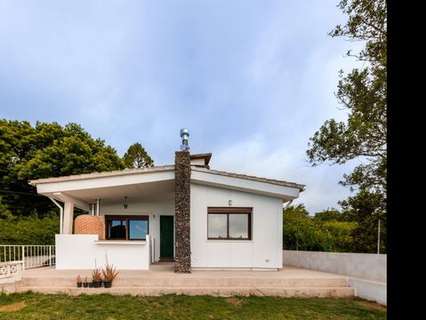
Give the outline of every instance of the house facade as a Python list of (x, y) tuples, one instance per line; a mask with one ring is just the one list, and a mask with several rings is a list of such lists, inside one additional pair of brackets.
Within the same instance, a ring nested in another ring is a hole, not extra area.
[(211, 154), (190, 154), (188, 147), (175, 153), (175, 164), (139, 169), (127, 169), (119, 171), (86, 174), (35, 180), (29, 182), (37, 188), (37, 192), (48, 197), (58, 206), (60, 213), (60, 233), (56, 235), (56, 269), (90, 269), (110, 263), (120, 269), (148, 270), (151, 264), (163, 261), (174, 261), (176, 272), (189, 272), (194, 269), (259, 269), (276, 270), (282, 267), (283, 204), (298, 197), (304, 186), (295, 183), (210, 169)]

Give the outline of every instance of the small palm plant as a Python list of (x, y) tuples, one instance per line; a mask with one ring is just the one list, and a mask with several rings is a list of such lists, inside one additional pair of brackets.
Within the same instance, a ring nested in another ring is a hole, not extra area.
[(92, 277), (93, 287), (97, 288), (101, 287), (102, 283), (102, 273), (100, 269), (96, 268), (92, 271)]
[(112, 281), (117, 277), (119, 273), (115, 268), (113, 265), (110, 265), (108, 263), (102, 271), (102, 273), (104, 280), (104, 285), (106, 288), (110, 288), (112, 285)]
[(82, 287), (82, 280), (80, 275), (78, 275), (76, 279), (77, 287)]

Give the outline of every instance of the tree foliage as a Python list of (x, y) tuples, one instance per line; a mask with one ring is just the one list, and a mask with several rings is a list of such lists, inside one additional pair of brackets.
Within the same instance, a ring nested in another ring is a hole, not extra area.
[[(382, 0), (342, 0), (339, 4), (340, 9), (349, 17), (346, 24), (336, 26), (330, 34), (333, 37), (341, 37), (354, 41), (363, 41), (365, 47), (359, 52), (348, 51), (347, 55), (365, 63), (362, 68), (356, 68), (346, 75), (341, 70), (336, 95), (338, 100), (348, 112), (348, 120), (339, 122), (333, 119), (326, 121), (310, 140), (307, 154), (311, 164), (316, 165), (327, 161), (336, 164), (341, 164), (354, 159), (360, 159), (361, 163), (350, 174), (346, 174), (340, 183), (359, 192), (340, 204), (349, 213), (358, 224), (357, 235), (369, 240), (358, 249), (371, 252), (373, 245), (373, 236), (371, 228), (366, 228), (367, 224), (364, 220), (368, 220), (371, 225), (377, 226), (378, 219), (385, 219), (387, 158), (386, 141), (387, 107), (386, 96), (387, 88), (386, 75), (387, 37), (386, 2)], [(370, 210), (367, 214), (366, 207)], [(377, 231), (375, 238), (377, 243)]]
[(114, 149), (106, 144), (103, 140), (93, 138), (79, 125), (72, 123), (62, 126), (57, 123), (47, 123), (37, 122), (35, 126), (25, 121), (12, 121), (0, 119), (0, 193), (2, 197), (2, 205), (16, 217), (36, 215), (41, 217), (49, 213), (54, 207), (47, 198), (37, 195), (34, 187), (28, 184), (27, 180), (75, 174), (106, 171), (124, 168), (123, 162)]
[(352, 233), (356, 227), (356, 223), (348, 221), (341, 221), (334, 219), (330, 219), (330, 215), (325, 219), (317, 218), (310, 216), (308, 212), (303, 205), (286, 207), (283, 211), (283, 243), (284, 249), (289, 250), (323, 251), (344, 252), (349, 252), (354, 250)]
[(123, 157), (124, 165), (128, 168), (140, 168), (151, 167), (155, 164), (153, 160), (142, 146), (140, 143), (134, 143), (129, 147), (127, 151), (124, 155)]
[(6, 219), (0, 219), (0, 244), (17, 244), (21, 245), (28, 244), (34, 244), (51, 245), (55, 244), (55, 236), (59, 231), (59, 217), (55, 214), (49, 214), (42, 218), (39, 218), (34, 216), (30, 217), (26, 217)]
[(339, 210), (335, 209), (331, 208), (333, 209), (328, 209), (318, 212), (316, 212), (313, 218), (316, 220), (321, 221), (329, 221), (334, 220), (339, 221), (343, 221), (345, 220), (345, 216)]

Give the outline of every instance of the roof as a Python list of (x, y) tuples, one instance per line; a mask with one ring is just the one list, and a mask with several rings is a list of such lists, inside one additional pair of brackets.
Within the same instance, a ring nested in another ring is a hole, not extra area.
[(281, 186), (290, 187), (299, 189), (299, 191), (304, 191), (305, 185), (287, 181), (260, 177), (256, 176), (249, 175), (237, 173), (229, 172), (218, 170), (207, 169), (201, 168), (192, 168), (192, 170), (197, 171), (213, 174), (243, 179), (261, 182), (278, 185)]
[(96, 172), (84, 174), (73, 175), (63, 176), (48, 178), (34, 180), (30, 180), (29, 183), (32, 185), (47, 183), (60, 182), (66, 181), (81, 180), (99, 178), (105, 177), (120, 176), (137, 174), (144, 173), (152, 173), (157, 172), (170, 171), (174, 170), (175, 166), (173, 165), (165, 165), (163, 166), (156, 166), (145, 168), (138, 168), (132, 169), (134, 168), (127, 169), (110, 171), (100, 172)]
[[(98, 172), (83, 174), (64, 176), (33, 180), (29, 182), (32, 185), (36, 185), (45, 183), (49, 183), (69, 181), (81, 180), (115, 176), (119, 176), (148, 173), (171, 171), (175, 169), (175, 165), (166, 165), (162, 166), (157, 166), (146, 168), (128, 169), (103, 172)], [(200, 167), (192, 167), (192, 170), (212, 174), (260, 182), (299, 189), (299, 191), (304, 191), (305, 185), (295, 183), (282, 180), (272, 179), (237, 173), (208, 169)]]

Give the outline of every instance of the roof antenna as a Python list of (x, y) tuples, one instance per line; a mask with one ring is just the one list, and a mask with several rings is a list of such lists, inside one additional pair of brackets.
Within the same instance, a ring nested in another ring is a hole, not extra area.
[(182, 143), (180, 147), (181, 151), (188, 151), (189, 149), (189, 130), (185, 128), (182, 128), (180, 131), (180, 136), (182, 139)]

